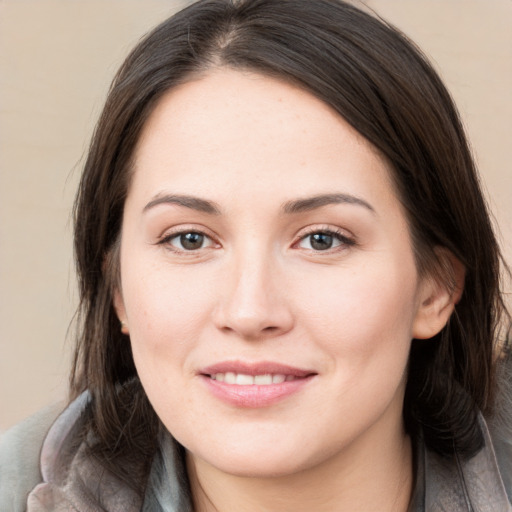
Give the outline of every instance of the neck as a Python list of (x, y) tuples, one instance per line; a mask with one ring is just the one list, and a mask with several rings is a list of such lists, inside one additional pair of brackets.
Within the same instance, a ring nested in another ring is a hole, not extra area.
[(412, 490), (413, 478), (411, 441), (400, 428), (400, 433), (386, 442), (376, 439), (377, 443), (371, 443), (371, 431), (367, 445), (348, 449), (315, 466), (283, 476), (261, 477), (251, 477), (228, 474), (187, 453), (187, 465), (196, 512), (226, 512), (234, 510), (241, 512), (302, 512), (314, 510), (318, 512), (331, 511), (356, 511), (403, 512), (407, 511)]

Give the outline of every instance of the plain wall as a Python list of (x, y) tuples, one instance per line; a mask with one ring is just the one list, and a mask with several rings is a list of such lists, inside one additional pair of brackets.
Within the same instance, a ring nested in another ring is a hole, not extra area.
[[(48, 403), (65, 397), (73, 335), (68, 330), (77, 302), (72, 255), (71, 207), (88, 141), (112, 76), (128, 51), (145, 32), (184, 2), (157, 0), (0, 0), (0, 432)], [(512, 172), (511, 168), (512, 100), (512, 0), (373, 0), (366, 3), (404, 31), (430, 56), (457, 102), (472, 142), (492, 210), (499, 226), (508, 261), (512, 261)]]

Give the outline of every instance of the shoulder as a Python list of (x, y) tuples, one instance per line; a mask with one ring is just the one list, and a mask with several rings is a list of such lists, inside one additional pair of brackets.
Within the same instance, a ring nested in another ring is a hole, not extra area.
[[(43, 442), (51, 425), (64, 407), (60, 404), (45, 408), (4, 433), (0, 438), (0, 511), (16, 512), (25, 510), (27, 495), (42, 479), (40, 469), (40, 453)], [(9, 505), (9, 509), (1, 508)]]
[(488, 419), (488, 425), (497, 461), (503, 482), (510, 501), (512, 504), (512, 355), (509, 354), (501, 360), (498, 366), (497, 379), (497, 393), (494, 415)]
[(493, 441), (494, 448), (497, 461), (502, 479), (510, 502), (512, 503), (512, 439), (494, 435)]

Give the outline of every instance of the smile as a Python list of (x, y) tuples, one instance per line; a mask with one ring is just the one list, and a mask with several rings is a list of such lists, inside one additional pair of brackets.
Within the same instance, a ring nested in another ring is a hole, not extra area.
[(226, 361), (202, 369), (199, 374), (207, 389), (213, 396), (221, 401), (237, 408), (260, 408), (270, 406), (300, 392), (318, 376), (317, 372), (272, 362), (265, 362), (251, 363), (236, 361)]
[(270, 374), (252, 375), (240, 373), (228, 372), (224, 373), (217, 373), (209, 376), (212, 379), (218, 381), (241, 386), (256, 385), (264, 385), (278, 384), (295, 380), (297, 377), (293, 375), (277, 374)]

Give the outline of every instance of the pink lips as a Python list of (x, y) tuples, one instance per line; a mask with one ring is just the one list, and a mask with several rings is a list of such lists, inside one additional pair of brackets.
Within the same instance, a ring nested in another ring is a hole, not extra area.
[[(269, 406), (299, 391), (314, 378), (316, 372), (271, 362), (248, 363), (237, 361), (225, 361), (202, 369), (198, 373), (209, 390), (216, 397), (229, 404), (237, 407), (256, 408)], [(233, 376), (243, 375), (245, 381), (249, 375), (255, 377), (256, 383), (243, 385), (233, 382)], [(269, 376), (276, 376), (273, 382), (260, 385), (256, 376), (268, 376), (262, 380), (268, 381)], [(228, 377), (228, 382), (216, 379), (219, 375)]]

